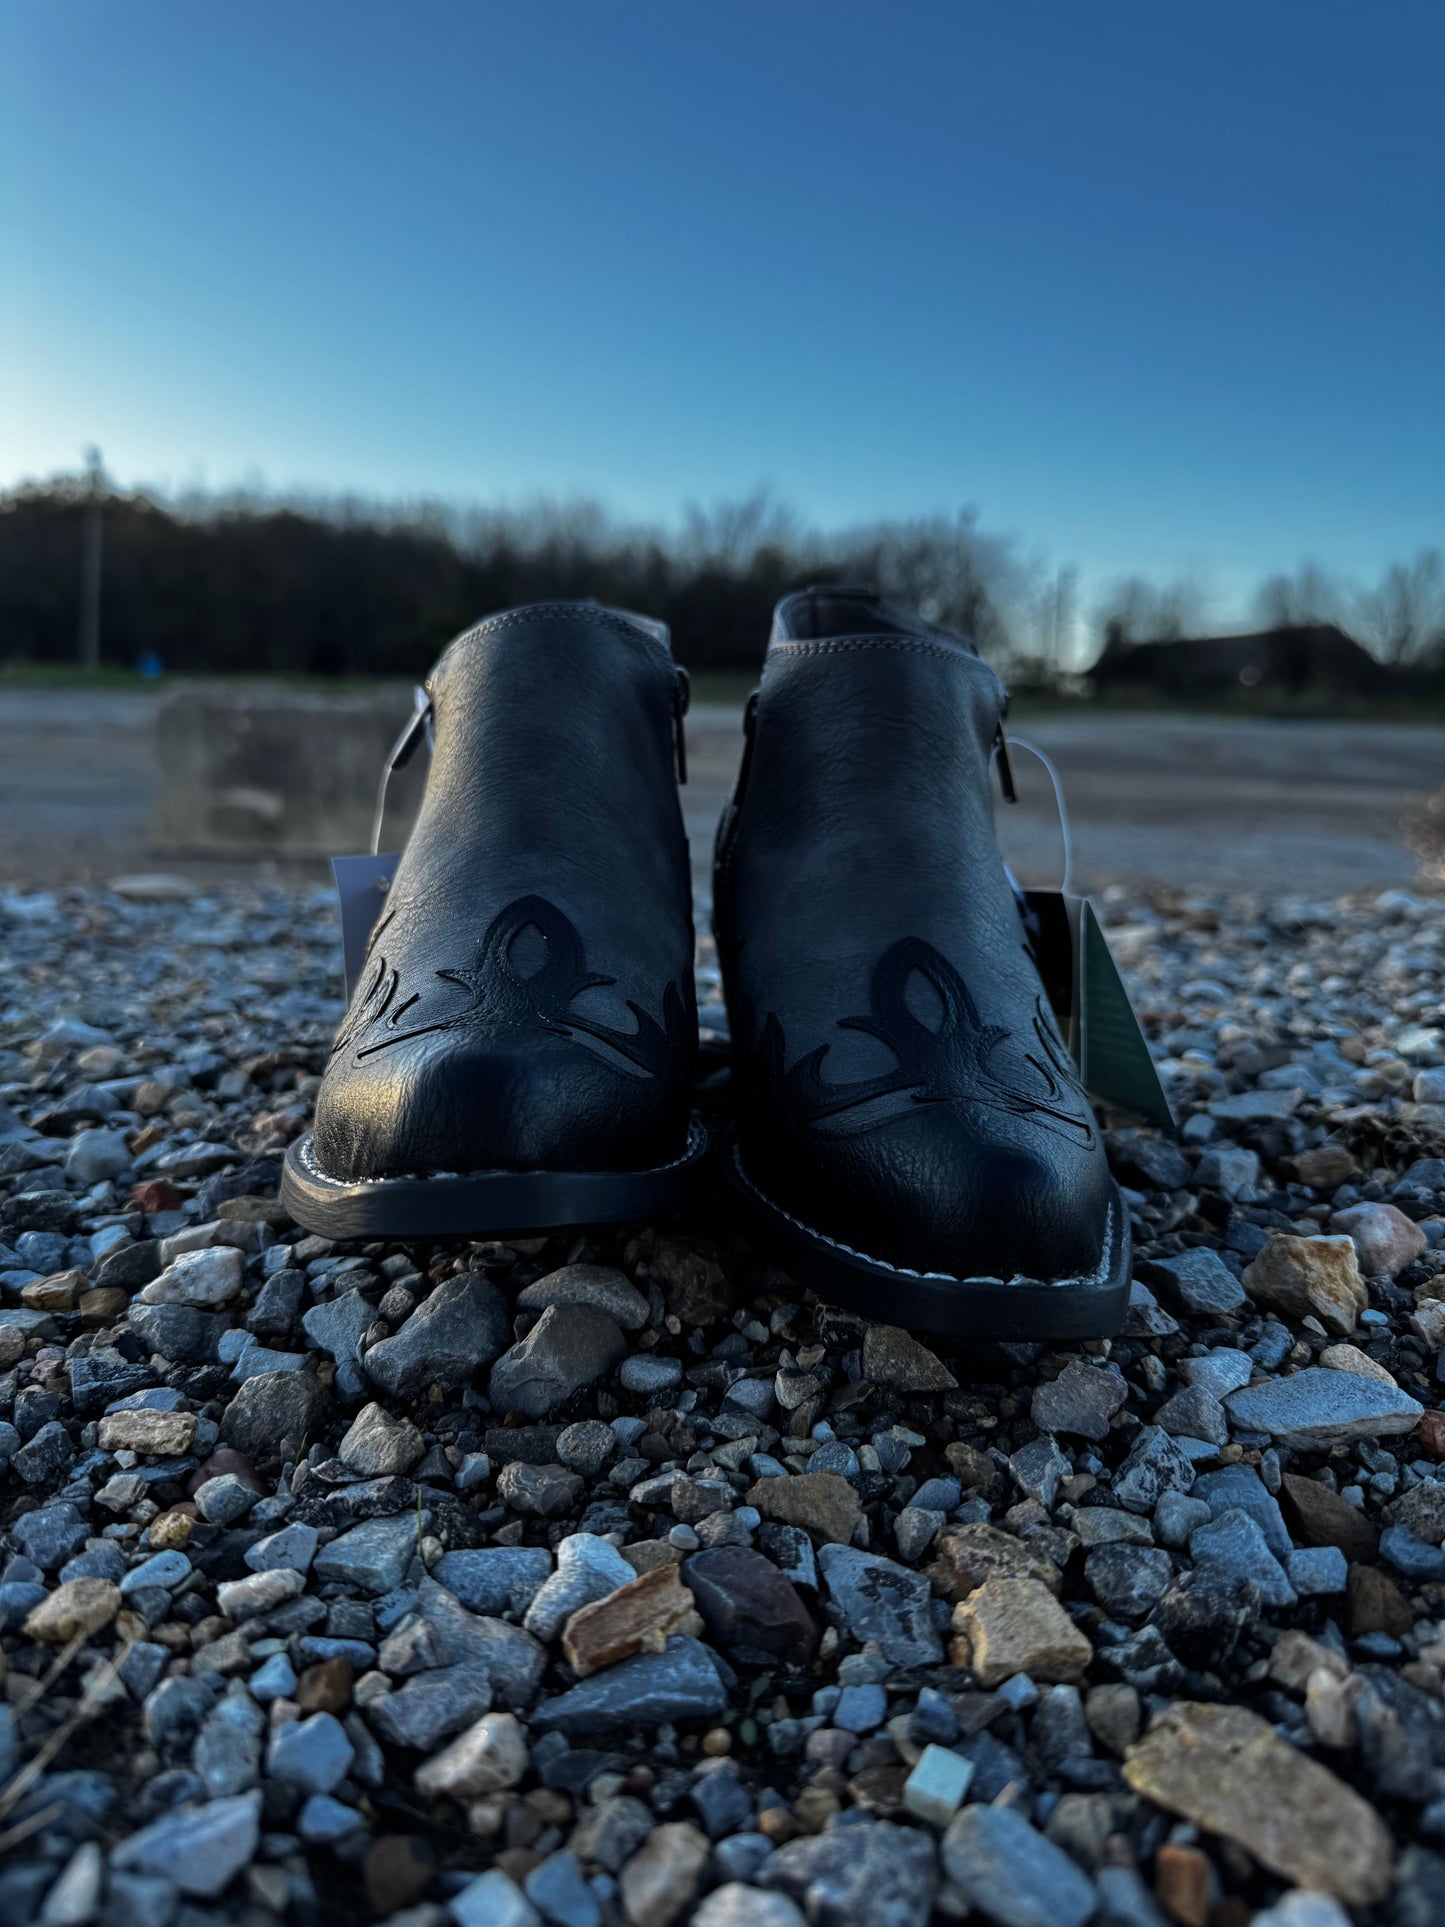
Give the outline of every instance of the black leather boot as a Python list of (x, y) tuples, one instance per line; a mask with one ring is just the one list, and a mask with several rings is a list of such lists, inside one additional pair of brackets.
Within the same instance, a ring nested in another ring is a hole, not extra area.
[(426, 682), (434, 716), (435, 752), (419, 817), (396, 872), (318, 1096), (314, 1129), (288, 1152), (282, 1196), (299, 1222), (330, 1237), (520, 1234), (568, 1224), (639, 1220), (673, 1211), (689, 1197), (708, 1155), (706, 1134), (690, 1113), (696, 1030), (689, 861), (677, 791), (686, 685), (662, 625), (587, 603), (525, 607), (486, 619), (450, 644)]
[(1121, 1324), (1129, 1292), (1129, 1223), (1090, 1108), (1047, 1003), (993, 830), (990, 763), (1008, 700), (1001, 682), (967, 642), (863, 594), (809, 590), (780, 604), (759, 688), (749, 707), (744, 765), (718, 837), (714, 897), (719, 952), (732, 1029), (738, 1124), (724, 1164), (756, 1237), (800, 1283), (871, 1317), (965, 1338), (1045, 1339), (1106, 1335)]

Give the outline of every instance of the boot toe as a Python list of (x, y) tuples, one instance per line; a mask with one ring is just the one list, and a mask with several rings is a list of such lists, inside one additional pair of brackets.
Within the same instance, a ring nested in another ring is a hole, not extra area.
[(449, 1039), (411, 1049), (402, 1059), (378, 1057), (333, 1066), (318, 1096), (314, 1133), (317, 1158), (330, 1174), (346, 1180), (500, 1170), (525, 1171), (645, 1170), (666, 1162), (687, 1136), (686, 1093), (659, 1092), (650, 1081), (623, 1078), (563, 1039), (542, 1039), (511, 1047), (486, 1039)]

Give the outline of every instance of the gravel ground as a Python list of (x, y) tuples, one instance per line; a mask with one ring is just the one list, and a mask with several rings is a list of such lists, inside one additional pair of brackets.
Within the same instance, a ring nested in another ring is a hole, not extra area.
[(1120, 1126), (1109, 1143), (1135, 1219), (1137, 1284), (1125, 1334), (1111, 1343), (956, 1352), (828, 1310), (740, 1249), (722, 1218), (512, 1245), (332, 1245), (290, 1224), (276, 1200), (280, 1152), (304, 1126), (339, 1010), (333, 914), (320, 893), (244, 892), (171, 898), (80, 891), (0, 898), (0, 1921), (124, 1927), (388, 1919), (409, 1927), (908, 1927), (973, 1918), (1007, 1927), (1335, 1927), (1347, 1920), (1427, 1927), (1445, 1908), (1445, 1431), (1439, 1363), (1445, 1313), (1445, 905), (1401, 892), (1334, 904), (1113, 893), (1103, 909), (1185, 1124), (1180, 1142)]

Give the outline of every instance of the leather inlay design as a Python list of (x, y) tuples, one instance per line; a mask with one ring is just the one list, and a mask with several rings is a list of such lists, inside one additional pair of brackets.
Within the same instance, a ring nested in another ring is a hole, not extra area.
[[(621, 1073), (656, 1077), (686, 1052), (687, 1016), (683, 993), (674, 981), (666, 985), (661, 1023), (629, 998), (625, 1001), (636, 1028), (623, 1030), (570, 1008), (585, 990), (615, 987), (615, 978), (587, 970), (582, 939), (570, 919), (539, 895), (518, 898), (497, 914), (485, 933), (475, 966), (435, 970), (434, 978), (464, 993), (467, 1001), (433, 1016), (423, 1009), (424, 991), (403, 995), (399, 971), (378, 954), (373, 971), (333, 1044), (332, 1057), (350, 1050), (357, 1062), (424, 1036), (473, 1027), (496, 1039), (540, 1029), (587, 1045), (595, 1056)], [(535, 969), (523, 972), (514, 960), (514, 948), (532, 932), (542, 940), (543, 956)]]
[[(950, 1103), (1004, 1110), (1085, 1147), (1096, 1142), (1096, 1128), (1088, 1102), (1040, 994), (1036, 1000), (1030, 1035), (1019, 1039), (1006, 1027), (983, 1023), (975, 1001), (958, 972), (935, 947), (914, 937), (893, 944), (875, 966), (870, 983), (870, 1014), (839, 1019), (839, 1028), (864, 1033), (884, 1043), (898, 1060), (893, 1070), (840, 1084), (825, 1080), (823, 1070), (830, 1046), (822, 1044), (787, 1068), (783, 1028), (774, 1014), (767, 1018), (758, 1045), (770, 1078), (790, 1111), (816, 1136), (835, 1138), (862, 1135), (907, 1116), (914, 1105)], [(919, 1019), (907, 1000), (909, 980), (916, 972), (935, 992), (941, 1017), (936, 1029)]]

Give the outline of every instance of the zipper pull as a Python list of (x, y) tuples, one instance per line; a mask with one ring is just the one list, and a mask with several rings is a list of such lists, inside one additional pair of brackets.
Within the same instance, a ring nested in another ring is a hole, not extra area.
[(1011, 804), (1016, 804), (1018, 800), (1007, 740), (1002, 719), (997, 726), (994, 744), (994, 753), (998, 761), (1000, 784), (1004, 799)]
[(686, 737), (684, 718), (688, 710), (690, 698), (690, 679), (685, 668), (678, 666), (676, 670), (673, 701), (675, 726), (677, 777), (679, 784), (685, 785), (688, 781)]

